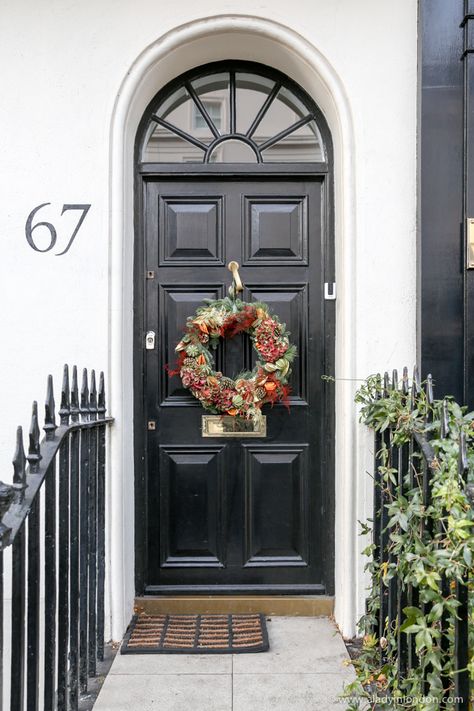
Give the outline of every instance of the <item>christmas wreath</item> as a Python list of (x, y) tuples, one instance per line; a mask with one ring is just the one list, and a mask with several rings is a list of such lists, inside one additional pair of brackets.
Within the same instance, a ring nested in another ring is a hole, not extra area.
[[(289, 391), (288, 378), (291, 372), (291, 364), (296, 356), (296, 346), (291, 344), (285, 324), (281, 323), (276, 315), (271, 315), (265, 303), (249, 303), (227, 297), (220, 300), (206, 300), (206, 305), (198, 308), (195, 314), (188, 318), (185, 333), (176, 347), (178, 358), (176, 369), (170, 375), (179, 374), (183, 383), (208, 411), (249, 419), (258, 419), (264, 404), (282, 401), (287, 405)], [(211, 351), (217, 348), (220, 338), (231, 338), (243, 332), (248, 334), (259, 357), (252, 372), (243, 372), (233, 379), (214, 369)]]

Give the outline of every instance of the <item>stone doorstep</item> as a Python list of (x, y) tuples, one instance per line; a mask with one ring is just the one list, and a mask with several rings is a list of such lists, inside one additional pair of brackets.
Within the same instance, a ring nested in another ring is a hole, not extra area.
[(166, 614), (229, 614), (256, 613), (260, 612), (268, 616), (278, 616), (291, 617), (295, 616), (314, 617), (331, 617), (334, 609), (334, 597), (321, 595), (311, 596), (276, 596), (254, 595), (226, 596), (222, 595), (210, 596), (193, 596), (148, 596), (135, 598), (135, 610), (137, 614), (144, 613), (149, 615)]

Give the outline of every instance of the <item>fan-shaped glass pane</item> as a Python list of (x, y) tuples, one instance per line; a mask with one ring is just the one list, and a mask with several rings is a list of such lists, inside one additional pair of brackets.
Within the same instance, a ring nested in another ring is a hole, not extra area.
[(228, 139), (217, 145), (211, 153), (210, 162), (214, 162), (218, 163), (222, 162), (227, 163), (253, 163), (257, 162), (257, 156), (252, 147), (240, 140), (236, 139)]
[(211, 111), (213, 115), (209, 114), (211, 118), (218, 114), (219, 118), (218, 122), (220, 126), (216, 126), (221, 134), (225, 134), (229, 132), (230, 128), (230, 111), (229, 113), (230, 99), (229, 88), (230, 78), (228, 72), (218, 74), (214, 74), (196, 79), (191, 81), (191, 85), (206, 108), (211, 107)]
[[(187, 80), (155, 106), (143, 145), (142, 162), (254, 162), (258, 160), (265, 162), (317, 162), (325, 160), (324, 146), (310, 101), (306, 102), (303, 93), (291, 89), (284, 77), (278, 79), (278, 74), (267, 76), (241, 69), (242, 65), (236, 65), (236, 70), (215, 72)], [(244, 136), (252, 145), (241, 141)], [(232, 140), (222, 141), (225, 136)]]
[(183, 162), (202, 163), (204, 158), (204, 150), (196, 146), (165, 128), (153, 123), (150, 127), (148, 140), (145, 142), (142, 157), (142, 162), (155, 162), (166, 163)]
[(322, 162), (325, 160), (322, 140), (315, 121), (311, 121), (283, 138), (266, 149), (262, 151), (262, 157), (264, 162)]
[(236, 72), (236, 129), (238, 133), (246, 134), (275, 84), (274, 80), (261, 76), (249, 73), (244, 73)]

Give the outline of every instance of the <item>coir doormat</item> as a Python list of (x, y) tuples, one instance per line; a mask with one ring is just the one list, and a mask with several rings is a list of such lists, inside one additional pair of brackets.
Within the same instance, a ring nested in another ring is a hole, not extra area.
[(185, 615), (181, 614), (148, 616), (141, 614), (133, 617), (124, 639), (121, 649), (121, 654), (200, 653), (227, 653), (262, 652), (269, 650), (269, 645), (265, 617), (261, 614), (231, 614)]

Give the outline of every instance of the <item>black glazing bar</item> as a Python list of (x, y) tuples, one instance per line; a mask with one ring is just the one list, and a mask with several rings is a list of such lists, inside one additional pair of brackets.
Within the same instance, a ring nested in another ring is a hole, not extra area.
[(40, 543), (39, 498), (38, 495), (32, 505), (28, 518), (28, 590), (27, 615), (27, 711), (38, 711), (39, 705), (39, 664), (41, 656), (39, 647), (40, 641), (40, 627), (39, 623), (40, 613)]
[(214, 136), (216, 138), (220, 137), (220, 133), (216, 127), (199, 96), (190, 82), (186, 82), (185, 87), (191, 97), (196, 105)]
[(235, 71), (230, 71), (229, 95), (230, 105), (230, 134), (235, 134), (236, 130), (236, 86)]
[(101, 662), (104, 657), (104, 632), (105, 610), (104, 598), (105, 594), (105, 477), (106, 455), (106, 429), (105, 425), (100, 425), (98, 429), (98, 474), (97, 497), (97, 580), (97, 657)]
[(81, 431), (80, 452), (80, 567), (79, 583), (80, 597), (79, 632), (79, 692), (85, 694), (87, 691), (88, 669), (88, 557), (88, 513), (89, 499), (88, 495), (89, 479), (89, 430), (85, 429)]
[(58, 709), (66, 709), (68, 660), (69, 622), (69, 438), (65, 437), (61, 444), (59, 452), (59, 502), (58, 513), (59, 517), (58, 540), (59, 565), (58, 586), (58, 633), (57, 666)]
[[(376, 431), (374, 438), (374, 491), (373, 514), (373, 537), (374, 551), (373, 556), (376, 563), (380, 558), (380, 521), (381, 499), (381, 491), (380, 478), (381, 476), (379, 468), (382, 464), (381, 459), (381, 451), (382, 443), (380, 435)], [(377, 611), (378, 619), (374, 633), (379, 636), (380, 624), (380, 610)]]
[(89, 434), (89, 496), (88, 517), (89, 515), (88, 528), (89, 532), (88, 539), (88, 630), (88, 668), (89, 676), (92, 677), (96, 675), (96, 643), (97, 639), (96, 622), (96, 595), (97, 573), (97, 433), (97, 429), (92, 429)]
[(164, 128), (165, 128), (177, 135), (184, 140), (200, 148), (201, 150), (206, 151), (207, 147), (205, 144), (189, 134), (170, 123), (165, 120), (160, 118), (156, 115), (152, 115), (152, 120), (154, 121)]
[(71, 711), (77, 711), (79, 698), (78, 677), (78, 670), (79, 658), (78, 654), (79, 642), (79, 442), (80, 434), (78, 430), (71, 432), (70, 439), (70, 599), (69, 603), (70, 613), (70, 641), (69, 664), (69, 702)]
[(56, 638), (56, 503), (56, 469), (54, 460), (46, 477), (45, 486), (45, 557), (44, 590), (45, 599), (44, 618), (44, 711), (54, 711), (56, 707), (55, 700), (55, 660)]
[(25, 648), (25, 528), (23, 524), (13, 544), (12, 555), (12, 597), (11, 628), (11, 678), (10, 711), (23, 711), (24, 705), (24, 670)]
[(463, 582), (456, 581), (456, 598), (459, 605), (456, 610), (454, 650), (455, 660), (455, 669), (460, 671), (454, 675), (454, 696), (457, 700), (456, 711), (467, 711), (471, 708), (469, 699), (470, 693), (470, 686), (469, 673), (466, 668), (469, 661), (469, 612), (468, 605), (469, 601), (468, 582), (466, 575)]
[(3, 711), (3, 685), (4, 673), (3, 669), (4, 651), (3, 619), (4, 615), (3, 613), (4, 603), (4, 586), (3, 573), (4, 569), (3, 564), (3, 551), (0, 549), (0, 711)]
[(309, 123), (313, 119), (313, 115), (307, 115), (284, 130), (272, 137), (258, 147), (261, 153), (262, 152), (273, 145), (297, 130), (302, 127)]
[(273, 87), (267, 98), (260, 109), (251, 125), (246, 134), (248, 138), (251, 138), (255, 132), (265, 115), (276, 97), (281, 87), (281, 83), (277, 82)]

